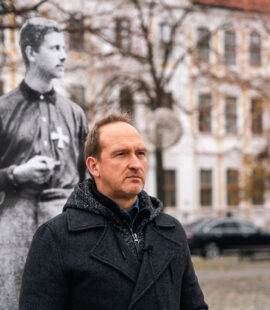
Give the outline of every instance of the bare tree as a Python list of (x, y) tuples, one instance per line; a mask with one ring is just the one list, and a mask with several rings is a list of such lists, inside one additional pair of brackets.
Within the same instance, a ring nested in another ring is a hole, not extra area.
[[(216, 65), (202, 61), (204, 55), (200, 54), (207, 47), (207, 43), (219, 30), (231, 29), (225, 17), (216, 28), (208, 32), (203, 32), (197, 41), (192, 46), (187, 43), (186, 22), (190, 15), (199, 11), (203, 12), (205, 8), (182, 2), (155, 0), (144, 1), (140, 0), (131, 0), (125, 1), (119, 0), (117, 1), (100, 1), (94, 5), (92, 11), (82, 13), (66, 10), (59, 5), (58, 10), (62, 12), (67, 33), (76, 35), (81, 34), (92, 35), (91, 43), (84, 47), (86, 52), (90, 51), (94, 60), (91, 69), (103, 76), (99, 92), (94, 101), (90, 103), (89, 107), (105, 105), (109, 106), (120, 100), (126, 102), (131, 100), (132, 96), (137, 96), (150, 110), (155, 110), (161, 107), (166, 107), (172, 109), (174, 105), (179, 104), (174, 98), (174, 93), (171, 89), (171, 83), (177, 74), (179, 68), (190, 56), (197, 69), (196, 73), (190, 73), (191, 77), (195, 79), (202, 77), (206, 78), (213, 87), (222, 83), (237, 85), (242, 88), (256, 90), (265, 103), (269, 101), (269, 86), (269, 78), (261, 75), (259, 80), (243, 75), (239, 71), (233, 70), (224, 62), (224, 58), (221, 52), (209, 45), (210, 53), (214, 53), (220, 67), (227, 67), (222, 75), (216, 69)], [(164, 185), (163, 152), (162, 148), (157, 147), (155, 151), (156, 165), (156, 175), (157, 193), (164, 202)], [(195, 113), (199, 111), (190, 111), (180, 104), (181, 109), (186, 113)], [(268, 26), (267, 20), (263, 19), (265, 30)], [(254, 15), (254, 18), (260, 18), (261, 15)], [(213, 102), (213, 107), (217, 103)]]
[[(95, 63), (100, 65), (105, 82), (100, 90), (99, 99), (109, 104), (115, 101), (115, 96), (120, 95), (124, 102), (130, 96), (139, 96), (145, 105), (152, 111), (162, 107), (172, 108), (175, 103), (173, 94), (170, 90), (170, 84), (174, 77), (179, 66), (185, 61), (190, 52), (186, 42), (183, 38), (185, 29), (184, 24), (187, 17), (192, 10), (193, 6), (168, 5), (166, 1), (154, 0), (149, 1), (133, 0), (112, 2), (104, 1), (105, 5), (97, 10), (91, 24), (84, 23), (84, 28), (96, 36), (93, 42), (95, 47), (93, 55), (96, 59)], [(160, 199), (164, 201), (164, 177), (162, 148), (155, 147), (157, 192)]]
[[(39, 11), (43, 4), (44, 4), (49, 1), (48, 0), (44, 0), (34, 1), (36, 3), (31, 2), (31, 4), (28, 4), (23, 1), (9, 0), (0, 0), (0, 29), (16, 29), (20, 28), (23, 22), (22, 21), (27, 18), (32, 14), (34, 14)], [(13, 18), (6, 18), (9, 16), (13, 16)]]
[(0, 0), (0, 68), (7, 67), (15, 67), (19, 64), (16, 58), (12, 56), (12, 57), (9, 56), (5, 47), (6, 46), (5, 41), (5, 35), (7, 31), (14, 31), (20, 29), (23, 24), (27, 18), (37, 15), (41, 15), (41, 11), (43, 6), (49, 1), (47, 0), (38, 0), (29, 2), (17, 0)]

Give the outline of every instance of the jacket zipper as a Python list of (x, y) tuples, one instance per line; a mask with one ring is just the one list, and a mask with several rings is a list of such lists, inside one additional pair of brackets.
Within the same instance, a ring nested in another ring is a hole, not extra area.
[(130, 233), (131, 231), (132, 238), (134, 242), (135, 247), (136, 249), (137, 257), (139, 257), (139, 241), (138, 237), (136, 233), (133, 233), (132, 229), (130, 227)]

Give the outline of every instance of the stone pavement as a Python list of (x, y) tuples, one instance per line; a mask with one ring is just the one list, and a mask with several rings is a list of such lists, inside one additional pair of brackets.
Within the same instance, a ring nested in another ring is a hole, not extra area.
[(193, 257), (193, 262), (200, 284), (205, 296), (205, 299), (209, 306), (209, 310), (270, 310), (270, 256), (267, 260), (257, 259), (253, 261), (247, 260), (240, 261), (237, 257), (224, 257), (212, 260), (205, 260), (197, 257)]

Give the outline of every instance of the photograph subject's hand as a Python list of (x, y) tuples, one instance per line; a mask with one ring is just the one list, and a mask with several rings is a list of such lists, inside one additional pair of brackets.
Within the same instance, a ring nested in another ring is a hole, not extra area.
[(42, 184), (47, 183), (53, 173), (55, 166), (59, 163), (52, 158), (46, 156), (36, 155), (29, 160), (25, 163), (14, 168), (13, 172), (14, 176), (15, 179), (17, 183), (22, 184), (26, 182), (31, 181), (37, 184)]

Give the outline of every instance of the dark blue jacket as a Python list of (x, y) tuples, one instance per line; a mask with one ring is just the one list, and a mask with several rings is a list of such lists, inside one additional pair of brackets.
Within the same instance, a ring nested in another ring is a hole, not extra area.
[[(80, 189), (77, 188), (68, 203), (63, 213), (40, 227), (34, 237), (27, 260), (24, 273), (20, 299), (20, 310), (135, 310), (180, 310), (208, 310), (207, 306), (197, 280), (191, 260), (185, 234), (179, 222), (171, 216), (158, 212), (153, 216), (154, 211), (153, 207), (158, 200), (149, 196), (144, 192), (140, 194), (140, 201), (148, 201), (148, 205), (140, 205), (141, 211), (145, 209), (151, 210), (150, 215), (143, 229), (144, 234), (142, 258), (137, 258), (124, 240), (115, 233), (115, 227), (112, 223), (111, 219), (100, 212), (89, 212), (93, 209), (87, 207), (87, 201), (81, 198)], [(87, 193), (92, 203), (99, 209), (100, 205), (91, 194)]]

